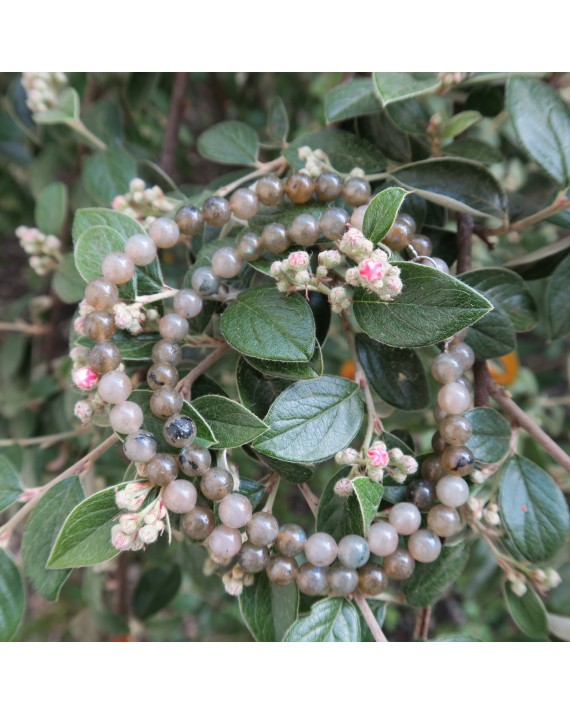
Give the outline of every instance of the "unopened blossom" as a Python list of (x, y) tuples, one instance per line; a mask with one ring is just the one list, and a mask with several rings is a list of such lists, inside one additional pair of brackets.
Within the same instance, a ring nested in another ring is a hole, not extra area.
[(343, 450), (336, 453), (334, 458), (336, 463), (342, 465), (352, 465), (358, 463), (360, 457), (359, 452), (351, 448), (347, 448)]
[(126, 551), (130, 550), (135, 538), (134, 534), (128, 534), (123, 531), (121, 525), (117, 524), (112, 527), (111, 532), (111, 540), (113, 547), (120, 551)]
[(117, 489), (115, 496), (115, 501), (118, 508), (124, 509), (133, 512), (138, 511), (143, 504), (151, 488), (149, 485), (134, 481), (134, 482), (129, 483), (122, 489)]
[(352, 301), (352, 295), (344, 286), (336, 286), (331, 289), (328, 295), (329, 303), (330, 301), (332, 312), (339, 313), (343, 310), (350, 308)]
[(361, 263), (359, 264), (358, 269), (359, 276), (367, 282), (373, 283), (383, 277), (385, 270), (384, 265), (371, 259), (366, 259)]
[(389, 461), (388, 451), (384, 442), (379, 441), (374, 443), (367, 453), (367, 461), (373, 466), (383, 468), (387, 466)]
[(318, 257), (318, 261), (319, 265), (329, 269), (336, 267), (342, 262), (342, 257), (339, 251), (335, 250), (327, 250), (319, 253)]
[(353, 227), (345, 232), (338, 245), (340, 251), (353, 260), (358, 261), (365, 259), (373, 252), (374, 246), (372, 242), (367, 239), (361, 231)]
[(291, 253), (290, 253), (286, 261), (283, 262), (287, 263), (292, 268), (306, 268), (309, 264), (309, 256), (307, 252), (303, 251), (296, 251)]
[(140, 334), (143, 330), (143, 325), (145, 321), (145, 313), (142, 305), (138, 303), (127, 304), (123, 302), (118, 302), (113, 306), (112, 310), (114, 317), (115, 324), (118, 329), (123, 329), (134, 335)]
[(39, 275), (44, 275), (54, 270), (58, 265), (62, 257), (61, 248), (61, 242), (58, 237), (51, 235), (46, 235), (36, 228), (32, 228), (25, 226), (19, 226), (15, 232), (24, 251), (30, 256), (29, 261), (30, 267)]
[(402, 458), (400, 464), (401, 468), (405, 473), (409, 475), (415, 473), (418, 468), (418, 463), (414, 457), (407, 455)]
[(24, 72), (21, 81), (27, 96), (26, 103), (28, 107), (33, 114), (43, 112), (56, 106), (58, 101), (58, 97), (63, 88), (68, 84), (67, 76), (63, 73), (46, 73)]
[(74, 406), (74, 416), (80, 420), (82, 424), (86, 424), (90, 422), (93, 415), (93, 410), (92, 406), (88, 400), (81, 400), (76, 402)]
[(94, 388), (98, 380), (97, 374), (87, 367), (83, 367), (72, 371), (72, 381), (77, 387), (83, 390), (90, 390)]
[(351, 495), (354, 491), (354, 486), (352, 480), (348, 478), (340, 478), (335, 484), (333, 490), (336, 495), (343, 498), (346, 498)]
[(130, 183), (128, 192), (124, 195), (118, 195), (112, 201), (111, 205), (113, 209), (125, 214), (146, 225), (150, 219), (164, 215), (174, 209), (180, 202), (167, 197), (159, 186), (147, 187), (145, 181), (139, 178), (134, 178)]
[(509, 581), (511, 590), (516, 596), (521, 597), (527, 592), (527, 586), (525, 582), (524, 577), (520, 574), (515, 572), (511, 572), (507, 577)]

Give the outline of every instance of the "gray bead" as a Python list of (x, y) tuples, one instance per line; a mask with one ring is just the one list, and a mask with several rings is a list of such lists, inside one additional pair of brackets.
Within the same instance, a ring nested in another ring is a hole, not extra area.
[(310, 596), (317, 596), (323, 594), (327, 586), (327, 569), (316, 566), (309, 563), (304, 563), (299, 569), (297, 576), (297, 585), (299, 590), (303, 593)]
[(155, 485), (160, 487), (165, 486), (172, 482), (178, 476), (178, 463), (173, 455), (165, 453), (158, 453), (147, 462), (144, 468), (144, 476)]
[(173, 414), (166, 422), (163, 428), (163, 434), (165, 439), (169, 445), (175, 448), (181, 448), (190, 446), (196, 438), (197, 434), (196, 425), (194, 421), (188, 416), (180, 414)]
[(343, 209), (337, 207), (333, 207), (324, 211), (319, 222), (320, 229), (324, 236), (330, 240), (340, 240), (346, 231), (347, 229), (346, 225), (349, 221), (349, 214)]
[(126, 437), (123, 445), (123, 449), (126, 456), (130, 461), (142, 463), (147, 462), (156, 454), (157, 447), (157, 443), (153, 434), (145, 430), (139, 430)]
[(154, 391), (151, 397), (150, 404), (151, 412), (157, 417), (165, 419), (181, 411), (183, 404), (183, 397), (179, 392), (173, 389), (164, 387)]
[(179, 376), (177, 370), (171, 363), (165, 362), (159, 362), (151, 365), (147, 372), (147, 385), (154, 391), (163, 387), (173, 387), (177, 384)]
[(284, 184), (278, 177), (271, 175), (260, 178), (257, 182), (255, 190), (260, 202), (266, 205), (276, 205), (281, 202), (282, 202), (284, 194)]
[(211, 268), (205, 266), (196, 269), (192, 275), (191, 281), (192, 287), (196, 292), (203, 296), (210, 296), (218, 293), (221, 285), (220, 279), (216, 276)]
[(179, 364), (182, 358), (182, 349), (177, 343), (164, 339), (157, 342), (153, 347), (151, 356), (154, 362), (168, 362), (176, 366)]
[(178, 211), (176, 215), (175, 220), (181, 233), (188, 236), (193, 236), (202, 233), (204, 225), (204, 218), (201, 210), (194, 206), (183, 206)]
[(284, 555), (290, 557), (294, 557), (303, 552), (307, 538), (304, 529), (295, 524), (286, 524), (280, 528), (275, 541), (275, 545), (278, 551)]
[(269, 550), (265, 547), (246, 542), (243, 544), (239, 554), (239, 563), (245, 572), (254, 574), (264, 571), (270, 560)]
[(333, 565), (328, 569), (327, 578), (327, 583), (332, 595), (339, 596), (346, 596), (353, 592), (358, 587), (358, 575), (357, 570), (338, 563)]
[(209, 469), (203, 477), (200, 485), (203, 495), (208, 499), (214, 501), (220, 501), (233, 491), (234, 484), (232, 475), (226, 470), (222, 468), (215, 467)]
[(291, 557), (280, 556), (276, 556), (271, 558), (266, 570), (269, 580), (278, 585), (288, 585), (295, 579), (298, 571), (298, 566), (295, 560)]
[(239, 257), (246, 261), (251, 262), (258, 260), (263, 253), (263, 246), (260, 236), (254, 233), (249, 232), (242, 235), (238, 240), (236, 250)]
[(340, 540), (338, 546), (338, 559), (344, 565), (350, 568), (359, 568), (366, 564), (370, 556), (370, 549), (366, 540), (360, 536), (356, 535), (347, 535)]
[(261, 235), (261, 239), (265, 250), (276, 254), (281, 253), (287, 249), (290, 244), (290, 240), (287, 234), (286, 228), (282, 224), (276, 223), (271, 223), (264, 227)]
[(349, 206), (356, 207), (366, 204), (370, 200), (371, 192), (371, 187), (369, 182), (365, 179), (361, 177), (353, 177), (346, 178), (343, 189), (343, 199)]
[(288, 230), (288, 236), (293, 243), (306, 247), (313, 245), (318, 239), (320, 235), (320, 229), (319, 222), (315, 217), (310, 214), (301, 214), (294, 219)]
[(191, 511), (185, 514), (182, 519), (182, 527), (189, 538), (200, 541), (204, 540), (211, 534), (215, 527), (216, 523), (214, 514), (211, 509), (197, 506)]
[(219, 227), (228, 222), (231, 216), (231, 211), (229, 203), (225, 198), (217, 196), (212, 196), (205, 201), (202, 210), (205, 222), (213, 226)]
[(279, 526), (276, 518), (272, 514), (261, 511), (253, 514), (246, 526), (246, 533), (249, 539), (254, 545), (263, 546), (271, 545), (275, 540), (279, 531)]
[(121, 362), (122, 358), (119, 348), (113, 342), (99, 342), (92, 347), (88, 354), (88, 365), (91, 370), (97, 374), (102, 374), (117, 369)]
[(182, 289), (174, 296), (173, 305), (175, 312), (182, 317), (186, 319), (190, 319), (196, 317), (201, 311), (203, 307), (203, 303), (202, 299), (194, 290), (186, 289)]
[(323, 172), (318, 177), (315, 184), (315, 192), (319, 200), (327, 202), (335, 200), (342, 194), (343, 188), (343, 182), (341, 177), (335, 172)]
[(180, 452), (179, 457), (179, 462), (180, 468), (185, 475), (192, 476), (199, 476), (205, 474), (211, 465), (211, 456), (209, 451), (203, 447), (195, 445), (184, 447)]

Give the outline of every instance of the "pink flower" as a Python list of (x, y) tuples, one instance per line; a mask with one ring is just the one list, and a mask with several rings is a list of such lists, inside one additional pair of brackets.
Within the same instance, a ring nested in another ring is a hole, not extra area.
[(96, 384), (98, 379), (96, 374), (90, 369), (86, 367), (72, 371), (72, 377), (73, 381), (76, 386), (83, 390), (91, 390)]
[(288, 262), (291, 267), (295, 267), (303, 268), (307, 266), (309, 262), (309, 258), (308, 254), (304, 251), (297, 251), (291, 253), (288, 257)]
[(382, 278), (384, 274), (384, 265), (371, 259), (365, 259), (359, 266), (359, 276), (368, 282), (372, 283)]
[(388, 453), (385, 444), (382, 442), (377, 442), (368, 450), (367, 455), (368, 459), (373, 466), (383, 468), (387, 466), (389, 459)]

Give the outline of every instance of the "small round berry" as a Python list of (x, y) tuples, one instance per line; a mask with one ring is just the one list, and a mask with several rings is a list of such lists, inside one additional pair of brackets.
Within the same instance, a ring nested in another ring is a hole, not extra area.
[(433, 249), (432, 241), (428, 237), (424, 235), (419, 234), (415, 235), (410, 244), (417, 254), (421, 256), (431, 256)]
[(159, 332), (162, 338), (171, 341), (183, 341), (188, 334), (189, 328), (187, 320), (183, 317), (175, 313), (170, 313), (160, 318), (159, 323), (158, 321)]
[(358, 230), (362, 231), (364, 218), (368, 205), (363, 205), (355, 209), (351, 215), (349, 221), (352, 227)]
[(151, 357), (154, 362), (169, 362), (175, 366), (179, 364), (182, 358), (182, 349), (177, 343), (166, 340), (159, 340), (153, 347)]
[(258, 199), (262, 204), (272, 206), (282, 202), (284, 194), (284, 186), (282, 181), (278, 177), (271, 175), (262, 177), (258, 180), (255, 189)]
[(266, 571), (269, 580), (275, 584), (284, 586), (292, 583), (295, 579), (299, 569), (297, 563), (293, 558), (280, 555), (271, 558), (267, 566)]
[(200, 487), (203, 494), (206, 498), (212, 501), (220, 501), (230, 494), (233, 490), (234, 484), (233, 478), (229, 471), (222, 468), (215, 467), (209, 469), (202, 478)]
[(475, 355), (473, 350), (466, 342), (460, 342), (451, 346), (451, 353), (459, 359), (462, 365), (464, 370), (470, 369), (473, 365), (475, 360)]
[(258, 546), (249, 542), (247, 542), (242, 545), (239, 555), (239, 563), (245, 572), (253, 574), (259, 573), (266, 569), (270, 559), (269, 550), (263, 546)]
[(94, 341), (107, 341), (112, 338), (116, 331), (115, 321), (111, 313), (104, 311), (93, 311), (86, 316), (84, 320), (84, 331), (87, 337)]
[(358, 586), (360, 590), (365, 597), (373, 597), (382, 593), (385, 589), (387, 585), (387, 579), (383, 570), (377, 563), (369, 563), (358, 570)]
[(185, 513), (182, 519), (182, 528), (189, 538), (196, 540), (203, 541), (211, 534), (214, 529), (216, 524), (214, 512), (211, 509), (202, 507), (195, 507), (189, 512)]
[(242, 539), (239, 531), (220, 524), (211, 533), (208, 539), (208, 545), (211, 552), (215, 557), (226, 560), (231, 559), (239, 553), (242, 545)]
[(137, 266), (145, 266), (149, 264), (156, 258), (157, 252), (157, 247), (154, 241), (147, 235), (142, 233), (131, 236), (127, 241), (125, 245), (125, 253), (132, 261)]
[(299, 569), (296, 580), (298, 589), (303, 593), (310, 596), (317, 596), (323, 594), (327, 587), (327, 570), (309, 563), (304, 563)]
[(439, 391), (438, 396), (438, 403), (447, 414), (458, 415), (462, 414), (469, 409), (471, 399), (469, 391), (462, 385), (455, 382), (446, 383)]
[(420, 258), (417, 262), (422, 265), (435, 269), (446, 274), (450, 273), (449, 267), (447, 263), (441, 259), (436, 257), (429, 257), (425, 256)]
[(101, 278), (97, 278), (87, 284), (85, 291), (85, 299), (88, 304), (98, 310), (108, 309), (114, 306), (119, 300), (119, 294), (116, 285), (111, 282)]
[(112, 252), (103, 259), (102, 266), (102, 274), (105, 279), (117, 285), (125, 284), (131, 280), (135, 273), (135, 265), (131, 259), (124, 253), (120, 252)]
[(205, 448), (194, 444), (186, 447), (181, 450), (178, 458), (179, 462), (180, 468), (185, 475), (192, 476), (200, 476), (204, 475), (211, 465), (211, 456), (209, 451)]
[(391, 525), (383, 521), (379, 521), (370, 525), (367, 538), (370, 550), (373, 554), (384, 557), (394, 552), (398, 546), (398, 534), (395, 528)]
[(149, 235), (158, 248), (171, 248), (178, 242), (180, 234), (179, 228), (176, 222), (169, 218), (165, 217), (161, 217), (153, 221), (148, 230)]
[(217, 196), (212, 196), (205, 201), (202, 210), (205, 222), (212, 226), (219, 227), (223, 225), (229, 221), (231, 217), (231, 211), (229, 203), (225, 198)]
[(346, 225), (349, 220), (349, 215), (343, 208), (333, 207), (325, 210), (322, 214), (319, 223), (320, 229), (324, 236), (330, 240), (340, 240), (346, 231), (347, 230)]
[(142, 425), (144, 419), (144, 415), (140, 406), (134, 402), (130, 401), (126, 401), (112, 407), (109, 414), (109, 418), (111, 426), (116, 432), (123, 434), (131, 434), (139, 430)]
[(192, 275), (191, 282), (192, 287), (196, 292), (202, 296), (211, 296), (216, 294), (219, 292), (221, 284), (220, 280), (214, 273), (210, 267), (203, 266), (196, 269)]
[(452, 508), (457, 508), (465, 504), (469, 498), (469, 488), (465, 480), (454, 476), (445, 476), (436, 484), (436, 490), (437, 496), (441, 503)]
[(435, 484), (442, 478), (445, 473), (440, 459), (438, 455), (434, 454), (426, 457), (422, 462), (420, 470), (422, 478), (430, 483)]
[(447, 446), (447, 444), (441, 435), (439, 431), (436, 431), (432, 437), (431, 443), (433, 451), (438, 454), (440, 454), (444, 451)]
[(279, 531), (279, 526), (277, 520), (272, 514), (262, 511), (254, 513), (249, 521), (246, 525), (246, 533), (250, 542), (255, 545), (260, 546), (270, 546), (275, 540)]
[(243, 261), (238, 255), (236, 250), (231, 247), (224, 247), (217, 250), (212, 257), (212, 269), (215, 275), (224, 279), (230, 279), (236, 277), (240, 272), (243, 266)]
[(325, 567), (331, 565), (337, 557), (338, 547), (334, 538), (327, 533), (321, 532), (317, 532), (308, 538), (305, 545), (305, 554), (309, 562), (320, 567)]
[(181, 233), (187, 236), (193, 236), (202, 233), (204, 226), (204, 218), (201, 210), (194, 206), (182, 206), (175, 215), (175, 220), (180, 232)]
[(231, 493), (222, 500), (219, 504), (218, 515), (222, 523), (232, 528), (240, 528), (246, 525), (251, 518), (253, 510), (251, 502), (244, 495), (237, 493)]
[(392, 250), (397, 252), (402, 251), (409, 245), (413, 237), (414, 233), (410, 225), (406, 220), (402, 220), (402, 217), (397, 217), (388, 232), (382, 240), (382, 243)]
[(415, 219), (409, 214), (403, 213), (398, 216), (398, 220), (407, 225), (408, 225), (411, 230), (412, 234), (416, 234), (417, 225)]
[(407, 499), (421, 511), (426, 511), (434, 505), (435, 501), (435, 489), (433, 484), (426, 480), (421, 479), (411, 483), (408, 487), (407, 494)]
[(176, 479), (178, 475), (178, 463), (173, 455), (165, 453), (157, 453), (147, 462), (144, 468), (144, 476), (155, 485), (160, 487), (168, 485)]
[(250, 262), (257, 261), (262, 255), (264, 250), (260, 236), (252, 232), (248, 232), (240, 236), (237, 242), (236, 249), (237, 255), (243, 260)]
[(153, 392), (150, 401), (150, 408), (152, 413), (157, 417), (165, 419), (181, 411), (183, 404), (183, 397), (179, 392), (171, 388), (164, 387)]
[(432, 375), (439, 383), (444, 384), (457, 381), (463, 375), (463, 366), (459, 358), (455, 356), (450, 352), (446, 352), (437, 356), (432, 363), (431, 368)]
[(180, 414), (174, 414), (165, 423), (163, 429), (163, 434), (166, 441), (170, 446), (180, 449), (191, 445), (196, 438), (197, 434), (196, 424), (190, 417)]
[(452, 445), (461, 445), (466, 443), (472, 435), (473, 429), (470, 421), (464, 416), (457, 415), (445, 417), (439, 424), (439, 431), (446, 443)]
[(360, 536), (356, 535), (346, 535), (338, 542), (338, 558), (341, 563), (349, 568), (360, 568), (367, 562), (370, 556), (370, 549), (366, 540)]
[(304, 213), (299, 215), (294, 219), (289, 228), (287, 233), (289, 238), (293, 243), (306, 247), (314, 245), (320, 236), (320, 229), (319, 222), (313, 215)]
[(327, 202), (336, 200), (343, 193), (343, 182), (340, 176), (334, 172), (327, 171), (320, 174), (315, 183), (315, 191), (317, 198), (321, 201)]
[(384, 559), (384, 570), (388, 578), (395, 580), (404, 580), (408, 578), (413, 574), (415, 567), (415, 561), (407, 550), (402, 548), (397, 548), (393, 553)]
[(187, 513), (193, 509), (196, 504), (198, 494), (193, 484), (188, 481), (182, 480), (176, 480), (169, 484), (164, 490), (163, 495), (164, 504), (168, 510), (174, 513), (181, 514)]
[(261, 236), (262, 244), (265, 250), (276, 254), (284, 252), (290, 245), (290, 240), (284, 225), (277, 223), (270, 223), (264, 227)]
[(255, 192), (248, 188), (238, 188), (232, 195), (229, 202), (229, 205), (232, 212), (237, 218), (244, 219), (249, 219), (256, 215), (259, 209), (259, 200)]
[(89, 352), (87, 358), (89, 368), (97, 374), (102, 374), (117, 369), (122, 360), (120, 351), (114, 343), (105, 341), (106, 342), (99, 342), (92, 347)]
[(151, 460), (157, 452), (157, 443), (155, 438), (152, 433), (145, 430), (139, 430), (128, 435), (123, 443), (123, 448), (125, 455), (129, 461), (140, 463), (145, 463)]
[(455, 509), (444, 505), (436, 505), (429, 511), (427, 520), (429, 530), (440, 537), (448, 537), (458, 532), (461, 528), (461, 522), (459, 514)]
[(289, 177), (285, 186), (285, 193), (292, 202), (296, 204), (302, 204), (306, 203), (311, 199), (314, 189), (314, 184), (312, 179), (308, 175), (300, 173), (294, 173)]
[(419, 529), (421, 522), (421, 514), (418, 508), (411, 503), (402, 502), (394, 505), (390, 511), (389, 516), (389, 522), (396, 530), (401, 535), (410, 535)]
[(370, 201), (371, 193), (371, 187), (369, 182), (365, 179), (361, 177), (351, 177), (346, 179), (343, 188), (343, 198), (346, 203), (353, 207), (358, 207), (368, 203)]
[(286, 524), (280, 528), (275, 540), (275, 545), (278, 551), (282, 554), (289, 557), (294, 557), (303, 552), (307, 539), (305, 531), (299, 526), (295, 524)]
[(408, 541), (408, 548), (411, 555), (416, 561), (423, 563), (430, 563), (435, 561), (439, 556), (442, 548), (440, 539), (428, 530), (422, 529), (411, 535)]
[(177, 384), (179, 376), (177, 370), (171, 363), (165, 362), (160, 362), (158, 363), (153, 363), (147, 371), (147, 383), (151, 390), (156, 390), (163, 387), (173, 387)]
[(332, 595), (344, 597), (353, 592), (358, 587), (358, 574), (356, 570), (339, 563), (336, 563), (329, 568), (327, 574), (327, 583)]
[(105, 373), (100, 379), (98, 385), (98, 395), (103, 401), (112, 404), (119, 404), (126, 401), (129, 397), (132, 391), (132, 384), (129, 378), (124, 372), (113, 371)]
[(455, 476), (464, 476), (472, 472), (475, 466), (475, 460), (473, 452), (469, 448), (464, 445), (448, 446), (441, 455), (441, 462), (445, 471)]
[(194, 290), (188, 289), (182, 289), (174, 296), (173, 305), (175, 313), (185, 319), (190, 319), (195, 317), (202, 311), (203, 305), (202, 299)]

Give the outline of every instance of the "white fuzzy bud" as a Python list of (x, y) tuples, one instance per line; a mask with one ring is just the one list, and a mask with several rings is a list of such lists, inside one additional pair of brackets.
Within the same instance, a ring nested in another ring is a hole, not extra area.
[(418, 463), (417, 463), (416, 459), (411, 456), (405, 455), (401, 461), (401, 467), (404, 472), (409, 475), (413, 474), (417, 471), (418, 467)]
[(510, 583), (510, 587), (513, 593), (518, 597), (522, 597), (527, 591), (527, 586), (525, 582), (523, 577), (517, 573), (509, 573), (508, 579)]
[(483, 514), (483, 518), (488, 524), (492, 526), (496, 526), (500, 525), (499, 505), (492, 503), (484, 509)]
[(400, 484), (402, 484), (406, 481), (407, 477), (407, 473), (399, 469), (396, 469), (390, 473), (391, 476), (393, 480)]
[(150, 544), (156, 541), (159, 535), (159, 530), (153, 525), (145, 525), (139, 530), (138, 537), (144, 544)]
[(346, 498), (351, 495), (354, 491), (354, 486), (352, 482), (349, 478), (341, 478), (335, 483), (333, 490), (336, 495), (343, 498)]
[(93, 415), (93, 408), (88, 400), (81, 400), (76, 402), (74, 408), (74, 416), (80, 420), (82, 424), (86, 424), (90, 422)]
[(402, 462), (404, 457), (404, 453), (401, 449), (397, 448), (393, 448), (388, 451), (388, 455), (391, 462), (398, 463)]
[(352, 448), (348, 448), (335, 453), (335, 463), (342, 465), (353, 465), (358, 463), (360, 457), (359, 452)]
[(319, 264), (328, 268), (333, 268), (339, 265), (342, 261), (342, 257), (338, 250), (327, 250), (319, 253), (318, 260)]
[(124, 551), (130, 550), (133, 544), (134, 536), (124, 533), (120, 525), (114, 525), (111, 531), (111, 540), (112, 544), (117, 550)]

